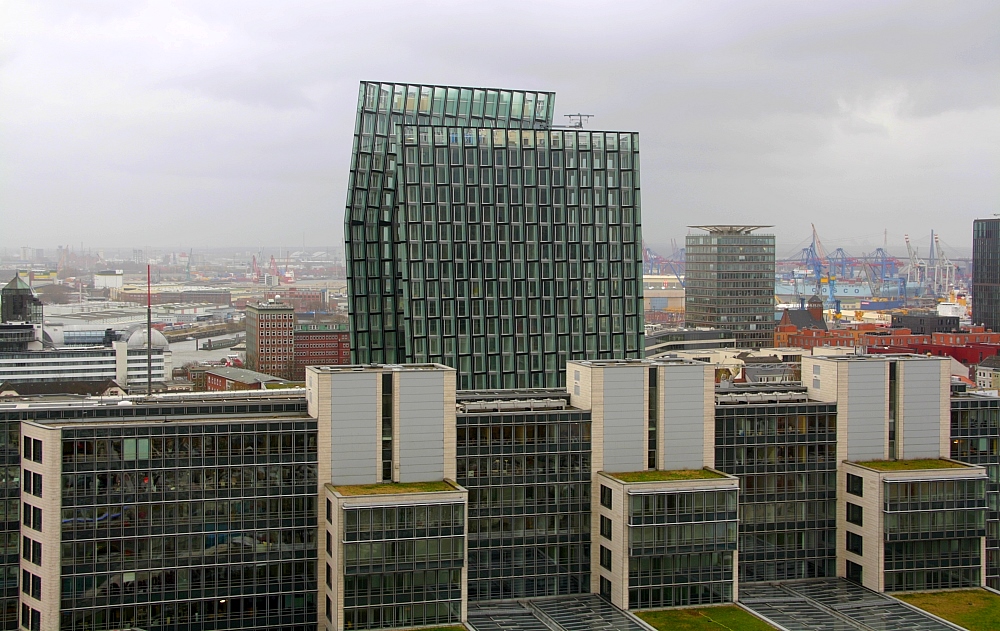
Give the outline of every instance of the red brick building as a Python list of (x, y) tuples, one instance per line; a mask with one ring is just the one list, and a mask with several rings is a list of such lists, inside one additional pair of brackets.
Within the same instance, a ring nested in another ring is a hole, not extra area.
[(290, 305), (278, 302), (269, 301), (256, 304), (248, 304), (246, 314), (246, 369), (256, 371), (289, 380), (295, 379), (295, 369), (294, 333), (295, 317), (294, 310)]
[(346, 324), (324, 323), (296, 323), (294, 334), (294, 356), (295, 360), (294, 373), (296, 380), (304, 380), (306, 367), (312, 365), (343, 365), (351, 363), (349, 332)]

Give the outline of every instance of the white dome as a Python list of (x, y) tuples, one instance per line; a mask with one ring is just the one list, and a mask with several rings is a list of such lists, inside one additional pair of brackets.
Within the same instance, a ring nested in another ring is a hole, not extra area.
[[(129, 348), (145, 348), (147, 340), (147, 330), (144, 326), (137, 329), (129, 336), (127, 344)], [(152, 331), (152, 335), (151, 339), (153, 348), (168, 348), (169, 344), (164, 335), (159, 331), (154, 328)]]

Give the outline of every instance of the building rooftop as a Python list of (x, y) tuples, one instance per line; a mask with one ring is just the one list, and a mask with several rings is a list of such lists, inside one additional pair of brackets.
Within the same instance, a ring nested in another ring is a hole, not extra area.
[(411, 493), (448, 492), (460, 490), (448, 482), (444, 481), (430, 481), (428, 482), (396, 483), (386, 483), (351, 485), (327, 485), (332, 489), (344, 496), (385, 495)]
[(522, 399), (510, 398), (489, 398), (478, 400), (463, 400), (457, 404), (459, 413), (539, 411), (554, 410), (574, 410), (578, 409), (569, 404), (568, 397), (552, 398), (539, 398)]
[(315, 370), (322, 373), (372, 372), (393, 371), (454, 371), (454, 369), (443, 364), (431, 363), (399, 364), (374, 364), (333, 365), (317, 366), (308, 366), (306, 370)]
[[(666, 365), (692, 364), (703, 365), (705, 362), (700, 362), (684, 357), (669, 354), (658, 358), (632, 359), (610, 359), (588, 360), (571, 360), (567, 362), (567, 366), (572, 365), (580, 365), (592, 367), (642, 366), (648, 367)], [(716, 351), (719, 349), (707, 349), (703, 352), (711, 352)], [(696, 353), (700, 351), (689, 351), (692, 353)]]
[(690, 225), (689, 228), (704, 230), (714, 234), (749, 234), (758, 229), (769, 228), (774, 227), (771, 225)]
[(811, 401), (805, 392), (793, 391), (775, 391), (771, 389), (764, 391), (729, 391), (717, 389), (715, 394), (716, 404), (721, 405), (764, 404), (791, 403), (805, 403)]
[(13, 396), (25, 397), (61, 395), (76, 395), (99, 396), (110, 391), (121, 391), (121, 387), (112, 378), (102, 380), (73, 380), (57, 381), (17, 382), (0, 382), (0, 396), (5, 392), (14, 392)]
[(284, 379), (263, 373), (247, 369), (232, 367), (215, 367), (205, 371), (209, 374), (223, 377), (228, 380), (251, 385), (261, 383), (284, 382)]
[(631, 472), (602, 472), (607, 476), (628, 483), (659, 482), (704, 479), (717, 479), (729, 477), (724, 474), (707, 469), (679, 469), (675, 470), (650, 470)]
[(854, 464), (881, 471), (900, 471), (966, 468), (972, 465), (970, 465), (949, 460), (939, 459), (914, 459), (910, 460), (882, 460), (860, 461), (854, 462)]

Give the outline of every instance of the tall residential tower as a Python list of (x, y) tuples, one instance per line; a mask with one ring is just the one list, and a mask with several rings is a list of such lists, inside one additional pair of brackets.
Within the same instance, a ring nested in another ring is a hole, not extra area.
[(565, 361), (572, 359), (639, 358), (642, 352), (641, 244), (637, 133), (552, 129), (553, 93), (363, 82), (361, 86), (345, 226), (354, 362), (408, 363), (436, 362), (457, 368), (459, 388), (551, 387), (565, 384)]
[(756, 348), (774, 346), (775, 239), (773, 235), (752, 233), (765, 226), (712, 225), (690, 227), (706, 231), (707, 235), (700, 234), (688, 235), (686, 241), (685, 317), (687, 325), (709, 327), (732, 331), (738, 347)]

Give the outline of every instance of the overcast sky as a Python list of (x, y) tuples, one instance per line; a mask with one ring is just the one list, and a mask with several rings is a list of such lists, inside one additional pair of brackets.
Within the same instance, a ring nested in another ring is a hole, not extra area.
[(921, 2), (587, 1), (240, 1), (142, 2), (135, 0), (46, 2), (2, 0), (0, 9), (0, 247), (104, 246), (325, 245), (340, 243), (358, 85), (360, 79), (555, 90), (557, 119), (572, 111), (595, 114), (590, 128), (635, 130), (641, 133), (643, 228), (647, 242), (666, 248), (694, 223), (727, 222), (774, 224), (780, 256), (806, 245), (814, 222), (828, 250), (841, 246), (856, 255), (881, 244), (886, 228), (891, 248), (908, 232), (924, 254), (933, 228), (953, 251), (969, 248), (972, 219), (1000, 212), (1000, 1)]

